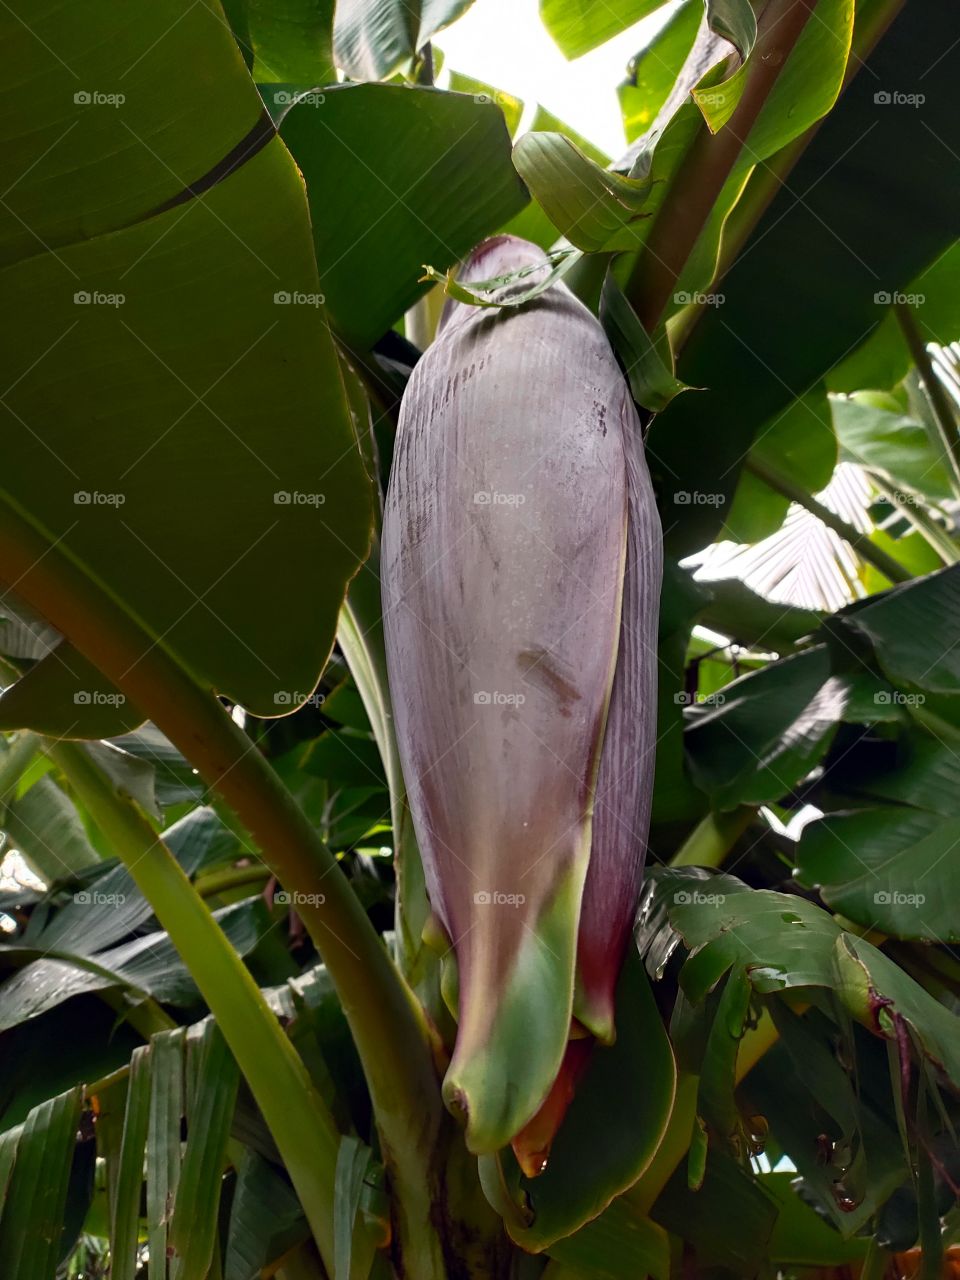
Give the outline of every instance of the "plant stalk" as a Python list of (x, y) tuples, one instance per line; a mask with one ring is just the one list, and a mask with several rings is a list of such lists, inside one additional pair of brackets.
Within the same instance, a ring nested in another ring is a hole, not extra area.
[(334, 1180), (339, 1138), (333, 1119), (313, 1085), (304, 1066), (253, 979), (177, 861), (132, 801), (120, 793), (79, 744), (64, 742), (49, 745), (51, 755), (143, 893), (189, 969), (248, 1082), (281, 1153), (328, 1268), (332, 1266)]
[(733, 846), (756, 814), (757, 810), (749, 806), (741, 806), (729, 813), (722, 813), (711, 810), (692, 831), (678, 851), (670, 860), (670, 867), (690, 866), (720, 867)]
[(331, 975), (356, 1044), (370, 1092), (397, 1215), (394, 1233), (409, 1273), (428, 1280), (445, 1275), (440, 1242), (431, 1217), (437, 1193), (434, 1148), (444, 1115), (428, 1029), (422, 1012), (333, 857), (272, 768), (208, 688), (204, 688), (167, 649), (62, 550), (57, 548), (10, 504), (0, 505), (0, 573), (4, 582), (54, 626), (123, 691), (190, 760), (206, 783), (230, 805), (253, 837), (274, 874), (296, 898), (297, 909)]
[(646, 331), (654, 333), (675, 289), (676, 284), (760, 114), (764, 104), (813, 12), (817, 0), (771, 0), (758, 19), (758, 32), (742, 97), (728, 123), (714, 135), (703, 126), (679, 174), (671, 185), (651, 229), (650, 235), (633, 266), (625, 291)]
[(864, 561), (868, 562), (894, 584), (912, 580), (912, 574), (905, 567), (870, 541), (869, 537), (841, 518), (777, 469), (751, 456), (744, 463), (745, 468), (776, 492), (796, 503), (814, 515), (850, 545)]

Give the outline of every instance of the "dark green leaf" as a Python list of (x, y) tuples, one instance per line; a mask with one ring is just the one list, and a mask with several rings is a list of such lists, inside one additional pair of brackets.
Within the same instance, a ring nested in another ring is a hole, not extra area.
[(150, 1110), (152, 1049), (144, 1047), (135, 1051), (131, 1060), (120, 1152), (110, 1208), (111, 1228), (111, 1280), (135, 1280), (140, 1219), (141, 1192), (144, 1174), (144, 1158)]
[(48, 1280), (55, 1275), (60, 1257), (60, 1244), (71, 1164), (81, 1111), (82, 1089), (78, 1086), (68, 1092), (43, 1103), (30, 1112), (21, 1129), (12, 1177), (0, 1221), (0, 1274), (23, 1280)]
[(776, 1217), (776, 1205), (760, 1183), (732, 1158), (714, 1149), (708, 1157), (704, 1182), (698, 1191), (688, 1188), (682, 1167), (673, 1174), (651, 1211), (654, 1220), (692, 1245), (701, 1267), (724, 1266), (743, 1278), (755, 1275), (763, 1262)]
[[(429, 88), (373, 84), (336, 87), (292, 107), (282, 120), (281, 135), (303, 172), (309, 197), (320, 282), (333, 325), (346, 342), (363, 349), (369, 346), (427, 290), (419, 280), (424, 262), (443, 270), (455, 264), (482, 237), (497, 230), (525, 203), (526, 195), (510, 160), (510, 141), (501, 111), (492, 103)], [(474, 172), (484, 173), (482, 185), (471, 181)]]
[(246, 36), (254, 55), (252, 73), (255, 81), (319, 86), (336, 81), (332, 50), (332, 28), (334, 12), (334, 0), (244, 0), (246, 9)]
[(767, 804), (786, 795), (807, 775), (826, 750), (836, 726), (843, 715), (848, 695), (848, 684), (832, 674), (827, 646), (819, 645), (743, 677), (726, 687), (706, 704), (689, 708), (685, 741), (694, 778), (721, 809), (732, 809), (738, 804)]
[(205, 1024), (199, 1043), (190, 1045), (190, 1053), (198, 1057), (187, 1108), (187, 1138), (169, 1233), (169, 1247), (173, 1252), (170, 1269), (171, 1280), (187, 1280), (207, 1274), (213, 1256), (224, 1163), (239, 1080), (238, 1068), (215, 1022)]
[(960, 693), (960, 566), (952, 566), (915, 582), (906, 583), (876, 598), (851, 607), (840, 615), (846, 624), (870, 640), (882, 668), (894, 682), (912, 684), (933, 692)]
[(818, 883), (822, 899), (833, 909), (869, 929), (878, 929), (897, 938), (949, 942), (960, 941), (960, 928), (955, 907), (960, 891), (960, 820), (944, 820), (921, 810), (886, 807), (868, 809), (848, 814), (832, 814), (805, 826), (798, 850), (798, 876), (806, 883)]
[(237, 1182), (232, 1202), (228, 1235), (223, 1268), (225, 1280), (247, 1280), (260, 1275), (266, 1264), (279, 1255), (282, 1243), (307, 1231), (301, 1207), (291, 1187), (275, 1166), (248, 1148), (244, 1152), (237, 1171)]
[[(7, 399), (2, 516), (19, 539), (22, 519), (50, 543), (52, 560), (94, 603), (103, 591), (127, 610), (149, 646), (161, 642), (209, 685), (266, 714), (274, 714), (277, 688), (312, 689), (333, 642), (343, 587), (365, 551), (370, 527), (370, 495), (345, 406), (329, 331), (315, 305), (274, 305), (279, 292), (315, 297), (319, 292), (302, 181), (283, 145), (263, 131), (260, 103), (216, 0), (201, 0), (185, 13), (177, 0), (162, 0), (119, 24), (105, 0), (69, 9), (45, 2), (4, 8), (1, 35), (32, 92), (4, 99), (2, 167), (17, 178), (0, 221), (0, 255), (6, 266), (7, 301), (19, 318), (2, 350)], [(304, 475), (325, 475), (324, 508), (276, 498), (302, 487)], [(314, 432), (278, 431), (278, 423), (319, 423)], [(185, 99), (176, 91), (170, 67), (194, 86)], [(70, 67), (51, 51), (69, 49)]]
[(101, 860), (89, 840), (74, 804), (49, 775), (41, 777), (22, 795), (8, 804), (3, 823), (11, 844), (22, 852), (28, 864), (43, 880), (50, 882), (96, 865)]

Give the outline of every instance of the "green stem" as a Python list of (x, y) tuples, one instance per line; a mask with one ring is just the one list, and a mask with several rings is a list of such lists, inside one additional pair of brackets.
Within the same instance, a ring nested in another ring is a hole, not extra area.
[(234, 889), (252, 885), (262, 885), (269, 879), (270, 871), (260, 864), (244, 867), (230, 867), (216, 870), (198, 875), (194, 883), (197, 891), (204, 898), (214, 896)]
[(757, 809), (747, 806), (742, 806), (728, 813), (710, 811), (693, 830), (670, 861), (671, 867), (688, 866), (720, 867), (739, 837), (756, 815)]
[(955, 496), (960, 497), (960, 435), (954, 410), (945, 388), (933, 369), (929, 354), (910, 307), (903, 303), (894, 303), (894, 310), (903, 336), (917, 370), (932, 411), (943, 449)]
[(430, 914), (422, 866), (410, 812), (396, 741), (388, 678), (382, 614), (379, 568), (379, 542), (375, 537), (369, 558), (352, 582), (341, 614), (338, 639), (367, 711), (382, 758), (389, 785), (397, 888), (395, 933), (398, 964), (437, 1026), (444, 1026), (448, 1016), (439, 991), (439, 965), (435, 955), (423, 944), (422, 933)]
[(744, 147), (761, 110), (804, 29), (815, 5), (814, 0), (771, 0), (759, 17), (757, 41), (750, 62), (743, 94), (729, 122), (715, 135), (703, 127), (692, 145), (690, 153), (668, 191), (657, 214), (649, 236), (634, 265), (625, 291), (647, 333), (654, 333), (683, 270)]
[(205, 782), (235, 811), (286, 890), (296, 895), (297, 909), (331, 976), (358, 1050), (369, 1090), (397, 1210), (396, 1239), (408, 1270), (424, 1280), (444, 1275), (442, 1252), (432, 1213), (437, 1194), (434, 1148), (444, 1116), (430, 1038), (423, 1012), (400, 974), (337, 863), (277, 775), (210, 690), (199, 683), (177, 658), (60, 546), (52, 550), (49, 540), (9, 503), (0, 507), (0, 573), (4, 582), (54, 626), (123, 691), (189, 759)]
[(79, 744), (64, 742), (50, 745), (50, 753), (148, 901), (182, 957), (224, 1035), (276, 1141), (328, 1268), (332, 1266), (334, 1180), (339, 1136), (330, 1113), (313, 1086), (303, 1064), (254, 981), (178, 863), (131, 800), (121, 795)]
[(815, 516), (853, 547), (861, 558), (869, 563), (893, 583), (909, 582), (913, 577), (908, 569), (870, 541), (869, 537), (838, 516), (777, 469), (751, 455), (745, 462), (745, 468), (776, 492), (796, 503)]

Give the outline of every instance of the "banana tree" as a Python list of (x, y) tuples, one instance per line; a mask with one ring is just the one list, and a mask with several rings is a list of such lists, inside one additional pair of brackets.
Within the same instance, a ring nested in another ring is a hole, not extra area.
[[(3, 351), (4, 470), (0, 484), (0, 1274), (23, 1279), (533, 1280), (692, 1276), (947, 1275), (960, 1244), (957, 787), (960, 782), (960, 419), (956, 74), (960, 49), (952, 13), (912, 0), (680, 0), (631, 62), (619, 91), (628, 151), (611, 161), (541, 106), (524, 132), (522, 102), (443, 65), (434, 37), (469, 6), (290, 0), (166, 0), (124, 13), (105, 0), (13, 4), (0, 15), (14, 77), (2, 98), (0, 250), (11, 325)], [(541, 1), (542, 22), (565, 55), (577, 58), (662, 6)], [(754, 556), (739, 579), (714, 571), (735, 544)], [(833, 585), (812, 579), (814, 529)]]

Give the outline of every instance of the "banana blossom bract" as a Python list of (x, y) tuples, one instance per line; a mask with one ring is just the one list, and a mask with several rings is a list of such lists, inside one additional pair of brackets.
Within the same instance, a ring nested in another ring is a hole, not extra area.
[[(447, 1105), (465, 1117), (467, 1144), (475, 1152), (495, 1151), (513, 1140), (525, 1170), (537, 1173), (584, 1063), (580, 1040), (613, 1040), (615, 989), (639, 894), (653, 778), (656, 701), (656, 632), (662, 561), (660, 526), (642, 447), (640, 423), (626, 382), (598, 321), (561, 282), (520, 307), (488, 309), (448, 300), (437, 339), (418, 363), (404, 395), (384, 519), (382, 573), (388, 664), (400, 754), (432, 907), (456, 961), (458, 1032), (443, 1091)], [(501, 235), (478, 246), (463, 268), (460, 281), (486, 280), (523, 268), (548, 270), (546, 255), (523, 240)]]

